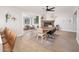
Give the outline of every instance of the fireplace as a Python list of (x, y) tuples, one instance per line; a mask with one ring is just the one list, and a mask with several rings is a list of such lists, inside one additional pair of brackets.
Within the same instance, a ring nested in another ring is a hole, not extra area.
[(54, 20), (42, 20), (42, 27), (54, 27)]

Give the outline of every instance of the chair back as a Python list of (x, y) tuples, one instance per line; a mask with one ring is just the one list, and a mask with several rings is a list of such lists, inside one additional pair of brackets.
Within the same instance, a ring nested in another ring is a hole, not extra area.
[(16, 33), (15, 32), (11, 32), (10, 37), (9, 43), (11, 47), (12, 51), (13, 50), (16, 38)]
[(53, 29), (47, 32), (47, 34), (50, 34), (51, 35), (55, 33), (56, 32), (56, 28)]
[(42, 28), (38, 28), (37, 31), (39, 33), (43, 33), (43, 29)]
[(3, 32), (5, 36), (5, 40), (7, 40), (7, 44), (4, 45), (4, 49), (5, 48), (4, 50), (7, 50), (8, 48), (5, 47), (9, 46), (9, 52), (10, 51), (12, 51), (13, 50), (16, 38), (16, 33), (12, 31), (8, 28), (7, 27), (3, 30), (5, 31)]

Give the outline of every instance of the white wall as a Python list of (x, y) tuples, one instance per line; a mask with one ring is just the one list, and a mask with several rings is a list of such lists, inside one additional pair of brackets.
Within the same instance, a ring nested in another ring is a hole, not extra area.
[[(51, 12), (47, 13), (45, 21), (46, 20), (55, 20), (55, 24), (53, 25), (60, 25), (61, 30), (72, 32), (76, 32), (76, 20), (75, 16), (73, 20), (74, 11), (73, 10), (72, 14), (64, 12), (62, 13), (63, 12), (58, 13), (54, 13), (54, 17), (55, 17), (57, 18), (53, 18), (53, 13)], [(75, 9), (75, 11), (76, 11), (76, 10)]]
[(62, 17), (59, 16), (58, 18), (55, 19), (55, 25), (59, 24), (61, 29), (61, 30), (73, 32), (76, 32), (76, 27), (75, 22), (76, 24), (76, 20), (77, 19), (73, 20), (73, 16), (66, 16), (68, 17), (64, 16), (60, 16)]
[[(72, 7), (68, 6), (70, 7), (64, 6), (66, 7), (59, 6), (57, 7), (56, 7), (54, 12), (47, 12), (47, 14), (45, 18), (47, 18), (44, 20), (55, 20), (55, 25), (60, 25), (61, 30), (72, 32), (76, 32), (76, 19), (75, 16), (73, 20), (74, 11), (75, 13), (76, 9), (75, 8), (77, 7)], [(53, 17), (54, 14), (54, 19)]]
[[(74, 12), (77, 10), (75, 8), (77, 7), (69, 6), (64, 6), (66, 7), (60, 6), (56, 6), (55, 11), (53, 12), (47, 12), (47, 14), (45, 18), (45, 20), (55, 20), (55, 25), (60, 25), (61, 30), (72, 32), (76, 32), (76, 19), (77, 18), (73, 19)], [(53, 17), (54, 14), (54, 19)], [(55, 19), (55, 17), (56, 17), (56, 18)]]
[(59, 24), (61, 29), (62, 30), (72, 32), (76, 32), (76, 19), (77, 18), (73, 19), (74, 10), (72, 13), (72, 14), (64, 12), (63, 14), (62, 12), (58, 14), (57, 12), (56, 16), (57, 14), (57, 18), (55, 20), (55, 25)]
[[(11, 7), (13, 6), (10, 7), (6, 6), (4, 7), (0, 7), (0, 28), (5, 27), (6, 26), (10, 28), (15, 32), (17, 33), (17, 36), (19, 36), (23, 34), (23, 29), (24, 25), (23, 16), (40, 16), (40, 14), (39, 14), (27, 9), (16, 7)], [(5, 14), (8, 13), (15, 17), (17, 19), (15, 21), (11, 20), (9, 20), (6, 24), (6, 21)], [(39, 25), (40, 27), (40, 22)]]
[[(22, 35), (23, 31), (23, 25), (24, 27), (23, 23), (24, 25), (23, 20), (23, 14), (28, 15), (35, 16), (39, 15), (40, 17), (41, 13), (42, 12), (37, 13), (37, 12), (32, 11), (32, 9), (30, 10), (29, 8), (29, 10), (17, 7), (0, 7), (0, 28), (6, 26), (11, 27), (9, 28), (13, 28), (11, 29), (16, 32), (18, 36), (21, 35)], [(66, 10), (64, 11), (65, 10), (61, 11), (57, 10), (59, 11), (54, 14), (58, 17), (55, 19), (55, 25), (58, 24), (59, 24), (62, 30), (69, 31), (76, 32), (76, 27), (75, 29), (76, 25), (75, 27), (76, 23), (75, 25), (76, 21), (76, 19), (74, 23), (73, 18), (73, 13), (75, 12), (65, 12)], [(11, 14), (12, 16), (16, 17), (16, 21), (12, 21), (10, 20), (7, 24), (5, 21), (5, 15), (7, 12)], [(40, 22), (39, 25), (41, 28), (41, 19), (38, 21)], [(70, 9), (67, 9), (70, 10), (71, 9), (69, 6)], [(61, 9), (61, 8), (62, 7), (58, 8)], [(52, 19), (49, 17), (48, 17), (48, 18)], [(36, 9), (35, 8), (35, 10), (36, 10)], [(39, 9), (38, 10), (39, 12)], [(72, 13), (72, 14), (71, 15), (71, 13)], [(49, 16), (50, 16), (50, 15), (49, 14)]]
[[(62, 30), (64, 30), (64, 31), (76, 32), (76, 20), (73, 20), (73, 15), (75, 10), (75, 7), (72, 6), (65, 6), (65, 7), (64, 6), (61, 7), (61, 6), (56, 6), (56, 8), (55, 8), (55, 12), (48, 13), (46, 16), (47, 16), (45, 20), (47, 19), (47, 20), (54, 20), (52, 17), (51, 13), (55, 13), (56, 19), (55, 19), (55, 25), (59, 24)], [(35, 15), (36, 14), (36, 15), (41, 15), (42, 16), (43, 15), (44, 11), (42, 10), (43, 7), (35, 7), (35, 6), (31, 6), (30, 8), (28, 5), (27, 7), (21, 7), (21, 8), (25, 9), (25, 12), (24, 12), (27, 15), (28, 14), (29, 15), (30, 14), (30, 15)], [(39, 24), (41, 26), (41, 22), (40, 22), (40, 24)], [(26, 12), (26, 13), (25, 12)], [(50, 15), (51, 15), (51, 16)], [(41, 20), (40, 21), (41, 21)]]
[[(17, 36), (19, 36), (23, 35), (23, 29), (24, 25), (23, 16), (41, 16), (37, 13), (33, 12), (30, 10), (29, 11), (22, 8), (14, 7), (10, 6), (12, 7), (0, 7), (0, 28), (5, 27), (6, 26), (10, 28), (15, 32), (17, 33)], [(9, 20), (6, 24), (6, 21), (5, 14), (8, 13), (15, 17), (17, 19), (15, 21), (11, 20)], [(39, 25), (40, 27), (40, 22)]]
[[(18, 36), (21, 35), (22, 31), (22, 11), (19, 9), (15, 7), (0, 7), (0, 28), (3, 27), (7, 26), (7, 27), (11, 28), (14, 32), (16, 32)], [(5, 18), (6, 20), (5, 15), (7, 13), (8, 13), (15, 17), (17, 19), (15, 21), (11, 20), (8, 20), (7, 24), (6, 22)]]

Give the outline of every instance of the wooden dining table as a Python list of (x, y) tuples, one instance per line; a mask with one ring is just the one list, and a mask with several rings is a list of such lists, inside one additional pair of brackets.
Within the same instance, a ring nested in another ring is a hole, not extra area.
[(43, 27), (43, 32), (45, 33), (54, 29), (56, 28), (54, 27)]
[(3, 47), (1, 35), (0, 36), (0, 52), (4, 51), (3, 50)]

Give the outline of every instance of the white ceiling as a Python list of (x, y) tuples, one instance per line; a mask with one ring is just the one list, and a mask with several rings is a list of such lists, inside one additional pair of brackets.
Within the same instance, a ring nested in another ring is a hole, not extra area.
[[(72, 15), (74, 10), (75, 10), (76, 6), (56, 6), (55, 9), (55, 14), (65, 14)], [(44, 12), (45, 8), (45, 6), (19, 6), (19, 8), (21, 8), (27, 11), (37, 13), (42, 14)], [(52, 7), (52, 6), (51, 5), (51, 7)]]

